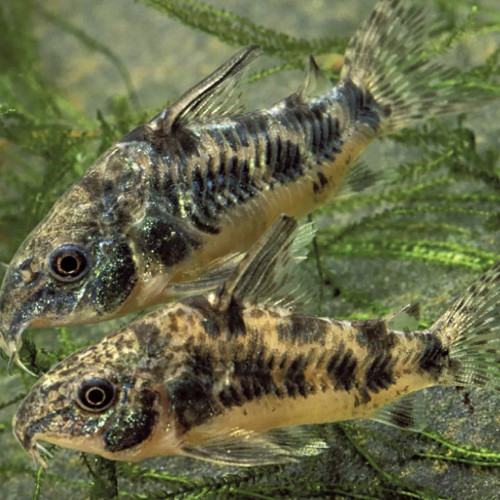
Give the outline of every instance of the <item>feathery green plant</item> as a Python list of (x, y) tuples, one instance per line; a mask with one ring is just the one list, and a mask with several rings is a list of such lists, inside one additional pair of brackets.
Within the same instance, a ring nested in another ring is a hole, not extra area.
[[(384, 180), (371, 188), (325, 206), (313, 215), (319, 227), (316, 248), (324, 300), (322, 313), (341, 318), (363, 318), (384, 314), (417, 299), (424, 306), (421, 326), (426, 327), (470, 281), (499, 259), (500, 225), (499, 104), (471, 115), (434, 121), (397, 133), (370, 148), (364, 162), (380, 167)], [(11, 435), (10, 418), (34, 379), (18, 371), (8, 378), (4, 361), (0, 366), (0, 438), (4, 451), (0, 459), (0, 477), (3, 498), (54, 498), (66, 494), (76, 498), (162, 499), (167, 498), (252, 498), (256, 499), (299, 498), (392, 499), (466, 498), (469, 491), (486, 498), (499, 488), (500, 440), (494, 417), (500, 410), (498, 395), (438, 389), (427, 391), (429, 427), (420, 433), (407, 433), (377, 425), (345, 423), (317, 428), (332, 448), (322, 455), (292, 465), (243, 469), (217, 467), (181, 458), (160, 458), (139, 464), (113, 463), (98, 457), (66, 451), (50, 445), (49, 469), (36, 471)], [(155, 111), (137, 111), (137, 98), (128, 71), (131, 61), (122, 61), (113, 50), (87, 34), (84, 30), (33, 0), (4, 0), (0, 6), (0, 261), (7, 262), (28, 232), (40, 219), (64, 190), (115, 140)], [(231, 45), (260, 43), (267, 55), (280, 61), (275, 67), (256, 74), (251, 80), (265, 79), (271, 82), (273, 73), (303, 66), (309, 55), (343, 54), (348, 37), (304, 39), (264, 28), (246, 18), (195, 0), (138, 0), (143, 4)], [(44, 72), (33, 33), (38, 17), (71, 35), (89, 50), (106, 58), (122, 79), (126, 95), (119, 95), (92, 120), (77, 110)], [(499, 93), (500, 10), (491, 2), (433, 0), (428, 6), (439, 11), (442, 22), (429, 46), (437, 53), (458, 43), (473, 44), (487, 53), (480, 63), (462, 71), (459, 82)], [(22, 355), (40, 373), (65, 356), (110, 330), (107, 326), (60, 329), (56, 342), (27, 338)], [(332, 1), (330, 10), (316, 15), (334, 17), (337, 2)], [(335, 79), (337, 69), (328, 72)]]

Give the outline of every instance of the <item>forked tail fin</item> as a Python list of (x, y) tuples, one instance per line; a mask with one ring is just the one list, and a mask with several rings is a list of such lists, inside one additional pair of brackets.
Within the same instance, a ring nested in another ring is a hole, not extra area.
[(381, 134), (409, 125), (418, 120), (444, 114), (467, 111), (478, 105), (499, 96), (498, 92), (485, 90), (473, 85), (462, 84), (454, 78), (459, 72), (442, 64), (430, 54), (427, 45), (432, 27), (437, 23), (429, 20), (420, 2), (405, 0), (380, 0), (375, 6), (369, 18), (364, 22), (350, 41), (345, 55), (344, 64), (341, 74), (341, 84), (353, 83), (367, 95), (372, 97), (378, 105), (378, 111), (381, 121), (379, 127)]
[(448, 350), (450, 363), (449, 368), (442, 383), (448, 385), (479, 386), (500, 390), (500, 263), (498, 263), (473, 283), (468, 289), (464, 296), (455, 302), (452, 306), (431, 328), (431, 333), (438, 335), (442, 342), (443, 348)]

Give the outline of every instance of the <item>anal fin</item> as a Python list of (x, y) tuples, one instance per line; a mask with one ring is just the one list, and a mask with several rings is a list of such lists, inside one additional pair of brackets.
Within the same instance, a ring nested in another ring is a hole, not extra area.
[(379, 422), (408, 430), (421, 430), (425, 425), (425, 405), (423, 399), (423, 390), (407, 395), (383, 407), (374, 414), (370, 419)]

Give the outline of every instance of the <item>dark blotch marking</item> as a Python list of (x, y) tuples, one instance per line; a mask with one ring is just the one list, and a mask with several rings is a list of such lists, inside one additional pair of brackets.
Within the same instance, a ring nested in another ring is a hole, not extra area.
[(238, 157), (234, 155), (228, 159), (227, 164), (227, 178), (226, 180), (227, 192), (235, 197), (239, 203), (244, 200), (239, 195), (240, 189), (240, 169)]
[(302, 175), (304, 167), (302, 161), (302, 157), (299, 146), (288, 139), (282, 139), (279, 135), (272, 141), (266, 139), (266, 163), (271, 169), (273, 179), (282, 184), (293, 181)]
[(219, 337), (220, 333), (220, 330), (216, 319), (212, 317), (207, 317), (202, 320), (202, 325), (206, 334), (210, 337), (215, 338)]
[(168, 344), (169, 336), (162, 336), (159, 328), (153, 324), (149, 323), (139, 322), (140, 323), (130, 325), (132, 330), (136, 336), (141, 346), (145, 346), (147, 357), (152, 358), (164, 355), (165, 351), (165, 344)]
[(196, 228), (203, 232), (210, 234), (218, 234), (221, 230), (216, 226), (203, 221), (196, 215), (191, 213), (190, 218)]
[(359, 345), (363, 347), (367, 347), (371, 352), (378, 352), (389, 349), (394, 346), (396, 342), (396, 336), (392, 333), (388, 332), (386, 322), (381, 319), (374, 319), (372, 320), (367, 320), (353, 321), (352, 324), (359, 332), (356, 338)]
[(395, 383), (393, 372), (394, 361), (390, 353), (381, 353), (375, 357), (365, 373), (365, 383), (368, 390), (377, 393), (382, 389), (386, 389)]
[(94, 281), (94, 287), (92, 291), (92, 300), (101, 313), (105, 313), (115, 311), (126, 299), (134, 287), (137, 281), (136, 270), (131, 250), (127, 243), (119, 242), (109, 246), (106, 250), (106, 261), (101, 264), (101, 271)]
[(220, 412), (213, 394), (214, 376), (213, 358), (207, 349), (199, 345), (185, 346), (188, 354), (185, 363), (185, 369), (182, 375), (172, 380), (168, 381), (166, 390), (172, 409), (176, 414), (180, 424), (187, 430), (204, 422)]
[(355, 395), (354, 406), (355, 407), (359, 407), (357, 406), (368, 404), (372, 398), (366, 388), (362, 387), (358, 389), (358, 394), (360, 395)]
[(287, 369), (285, 375), (284, 384), (288, 395), (295, 398), (299, 395), (305, 397), (314, 391), (313, 387), (305, 380), (305, 370), (308, 364), (308, 360), (302, 353), (292, 361)]
[(280, 330), (280, 338), (284, 338), (295, 344), (299, 342), (318, 343), (322, 343), (328, 331), (328, 324), (322, 320), (311, 316), (296, 314), (291, 314), (289, 317), (289, 327), (285, 324)]
[(238, 150), (238, 145), (236, 140), (235, 131), (232, 127), (225, 127), (220, 129), (225, 141), (232, 151), (237, 152)]
[(244, 336), (246, 333), (246, 326), (243, 317), (243, 306), (233, 297), (230, 302), (229, 306), (226, 313), (227, 318), (228, 332), (228, 340), (240, 336)]
[(247, 132), (243, 124), (239, 123), (235, 128), (235, 131), (242, 146), (245, 147), (249, 147), (249, 143), (247, 135)]
[(178, 191), (178, 186), (174, 182), (171, 176), (167, 173), (165, 173), (163, 179), (160, 192), (158, 198), (163, 199), (166, 205), (168, 211), (174, 216), (178, 215), (180, 210), (179, 196)]
[[(193, 427), (201, 424), (212, 417), (217, 414), (216, 407), (216, 403), (212, 395), (213, 383), (212, 379), (201, 372), (206, 371), (206, 364), (202, 363), (202, 365), (194, 370), (200, 372), (200, 377), (193, 373), (186, 373), (166, 383), (166, 393), (172, 410), (176, 415), (185, 432)], [(197, 360), (193, 359), (194, 364)]]
[(273, 394), (282, 397), (282, 392), (278, 390), (272, 377), (272, 372), (274, 365), (274, 355), (268, 355), (266, 349), (261, 347), (250, 351), (246, 358), (234, 361), (234, 369), (233, 374), (237, 381), (237, 386), (232, 384), (224, 389), (219, 395), (224, 406), (229, 407), (236, 405), (240, 406), (243, 402), (257, 399), (267, 394)]
[(256, 188), (250, 176), (250, 169), (249, 164), (247, 160), (241, 160), (240, 163), (240, 171), (239, 194), (239, 198), (242, 202), (253, 196), (256, 192)]
[(217, 219), (215, 207), (217, 205), (214, 200), (215, 175), (214, 172), (207, 167), (202, 175), (201, 168), (196, 168), (193, 172), (191, 178), (191, 191), (193, 207), (193, 211), (200, 215), (202, 219), (212, 222), (215, 222)]
[(157, 395), (152, 391), (147, 389), (141, 391), (138, 407), (127, 405), (120, 411), (112, 421), (110, 426), (104, 432), (102, 436), (107, 451), (114, 452), (118, 452), (135, 446), (143, 442), (150, 436), (158, 417), (158, 413), (154, 406)]
[(449, 355), (449, 350), (443, 346), (441, 339), (436, 335), (424, 335), (424, 347), (419, 360), (419, 368), (424, 371), (430, 373), (433, 379), (438, 380), (445, 366)]
[(351, 349), (345, 350), (342, 345), (330, 358), (326, 367), (328, 376), (332, 382), (336, 391), (342, 388), (346, 391), (348, 391), (353, 387), (355, 380), (355, 375), (354, 373), (357, 365), (357, 361)]
[(319, 181), (322, 188), (329, 183), (328, 182), (328, 181), (324, 174), (320, 172), (318, 172), (317, 175)]
[(181, 126), (182, 127), (176, 127), (175, 132), (175, 137), (178, 143), (178, 147), (184, 154), (188, 158), (199, 157), (199, 139), (190, 131), (186, 128)]
[(414, 428), (416, 423), (414, 418), (411, 413), (411, 409), (405, 408), (400, 409), (396, 408), (397, 409), (392, 410), (389, 416), (389, 420), (392, 425), (402, 428)]
[(133, 322), (131, 325), (132, 330), (136, 336), (140, 343), (157, 343), (158, 339), (160, 335), (160, 330), (155, 324), (149, 323), (140, 322), (135, 324)]
[(245, 400), (243, 396), (239, 393), (236, 387), (232, 384), (223, 389), (219, 394), (219, 399), (225, 408), (230, 408), (234, 406), (241, 406)]
[(184, 260), (189, 256), (193, 249), (199, 247), (199, 241), (196, 240), (185, 231), (178, 222), (164, 214), (159, 214), (156, 216), (150, 216), (146, 217), (138, 232), (140, 233), (137, 239), (140, 243), (144, 253), (152, 258), (157, 255), (164, 266), (171, 267)]

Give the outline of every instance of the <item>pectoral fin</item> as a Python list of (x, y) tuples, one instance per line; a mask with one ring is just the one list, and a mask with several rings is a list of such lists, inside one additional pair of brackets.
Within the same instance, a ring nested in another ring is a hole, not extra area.
[(306, 305), (314, 302), (316, 288), (308, 275), (297, 266), (297, 262), (303, 260), (306, 246), (312, 240), (315, 231), (311, 223), (299, 227), (295, 219), (282, 215), (275, 222), (256, 242), (218, 292), (218, 300), (214, 307), (221, 311), (227, 310), (234, 301), (246, 305), (292, 307), (303, 310)]

